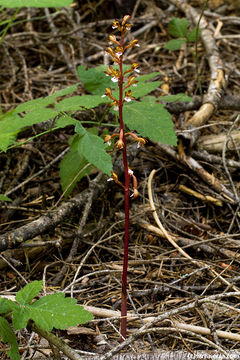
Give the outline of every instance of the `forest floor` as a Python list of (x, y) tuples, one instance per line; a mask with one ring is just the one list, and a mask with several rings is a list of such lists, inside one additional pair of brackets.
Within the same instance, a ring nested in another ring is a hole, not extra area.
[[(203, 107), (198, 85), (194, 44), (183, 45), (181, 50), (171, 51), (164, 48), (164, 44), (171, 39), (168, 30), (170, 19), (186, 17), (195, 26), (203, 5), (196, 1), (171, 1), (159, 0), (123, 1), (76, 1), (73, 7), (58, 9), (21, 9), (3, 39), (0, 47), (1, 59), (0, 70), (1, 106), (3, 114), (21, 103), (49, 95), (68, 86), (79, 82), (77, 67), (83, 65), (90, 68), (106, 63), (105, 49), (113, 20), (131, 12), (132, 36), (138, 39), (141, 46), (132, 50), (129, 62), (138, 62), (142, 73), (158, 72), (162, 85), (150, 95), (157, 97), (167, 94), (184, 93), (195, 100), (189, 103), (167, 104), (180, 142), (177, 147), (149, 141), (138, 153), (130, 154), (130, 164), (138, 180), (139, 197), (131, 201), (131, 216), (128, 278), (129, 284), (128, 315), (137, 317), (128, 323), (128, 343), (119, 341), (119, 312), (121, 308), (121, 270), (123, 259), (124, 221), (124, 195), (120, 186), (109, 182), (95, 169), (78, 183), (69, 197), (64, 199), (59, 174), (59, 164), (69, 145), (68, 140), (75, 133), (72, 126), (49, 133), (49, 122), (44, 122), (26, 129), (18, 135), (18, 141), (31, 140), (0, 154), (0, 193), (8, 196), (13, 202), (0, 202), (0, 256), (0, 295), (13, 296), (28, 282), (44, 279), (45, 292), (62, 291), (73, 296), (94, 314), (94, 320), (85, 325), (54, 332), (76, 350), (81, 359), (113, 358), (115, 353), (131, 353), (134, 360), (140, 354), (155, 356), (159, 351), (167, 360), (175, 350), (174, 359), (185, 359), (188, 352), (193, 358), (229, 358), (239, 358), (240, 324), (239, 315), (240, 273), (240, 198), (239, 194), (240, 144), (239, 116), (240, 104), (240, 63), (239, 59), (240, 39), (240, 1), (231, 2), (210, 1), (204, 12), (204, 27), (198, 45), (199, 74), (203, 93)], [(18, 335), (22, 359), (50, 359), (52, 354), (47, 342), (22, 330)], [(84, 112), (85, 120), (91, 121), (102, 116), (104, 108)], [(15, 10), (1, 12), (1, 21), (11, 18)], [(115, 154), (115, 164), (121, 177), (122, 168), (119, 164), (120, 152)], [(1, 359), (5, 359), (6, 345), (0, 344)], [(12, 245), (11, 239), (19, 239)], [(103, 122), (110, 121), (107, 115)]]

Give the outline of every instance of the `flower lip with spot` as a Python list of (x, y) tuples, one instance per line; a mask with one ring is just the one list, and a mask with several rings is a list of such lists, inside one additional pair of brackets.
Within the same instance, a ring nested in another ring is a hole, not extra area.
[(115, 52), (117, 56), (121, 56), (123, 53), (123, 48), (121, 46), (117, 46), (115, 50)]
[(114, 82), (118, 82), (118, 78), (114, 76), (113, 76), (111, 80)]
[(133, 91), (129, 90), (125, 92), (125, 95), (124, 100), (127, 102), (132, 102), (130, 101), (135, 100), (135, 98), (136, 97), (132, 96), (132, 92)]
[(120, 24), (118, 20), (114, 20), (112, 24), (112, 29), (116, 29), (121, 30)]

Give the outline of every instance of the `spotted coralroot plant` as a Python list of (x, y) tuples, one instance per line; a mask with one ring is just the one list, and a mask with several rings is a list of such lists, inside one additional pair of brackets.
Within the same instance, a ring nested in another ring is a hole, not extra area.
[(104, 95), (111, 99), (111, 105), (119, 113), (120, 132), (105, 136), (105, 142), (111, 144), (112, 140), (117, 140), (114, 145), (117, 149), (122, 150), (125, 179), (125, 183), (123, 184), (119, 181), (116, 173), (112, 173), (112, 177), (111, 179), (121, 186), (122, 186), (125, 192), (125, 228), (124, 251), (124, 255), (122, 279), (121, 317), (121, 332), (122, 338), (126, 338), (127, 310), (127, 278), (128, 256), (129, 232), (129, 207), (130, 187), (131, 179), (133, 183), (133, 198), (138, 197), (137, 183), (137, 179), (128, 165), (126, 136), (131, 136), (134, 140), (138, 142), (138, 146), (146, 144), (146, 140), (130, 132), (125, 132), (125, 128), (123, 116), (123, 109), (124, 103), (129, 102), (135, 99), (129, 87), (132, 86), (137, 86), (137, 81), (133, 73), (135, 72), (139, 72), (139, 64), (133, 63), (127, 70), (123, 71), (123, 56), (126, 50), (138, 45), (138, 40), (134, 39), (125, 46), (125, 38), (126, 32), (130, 30), (131, 26), (128, 22), (131, 16), (125, 15), (121, 23), (117, 20), (114, 21), (112, 28), (118, 30), (120, 34), (118, 41), (116, 35), (109, 35), (109, 40), (115, 47), (108, 47), (106, 51), (117, 65), (116, 69), (111, 66), (105, 71), (106, 75), (111, 77), (113, 82), (118, 83), (119, 95), (118, 99), (114, 96), (112, 91), (110, 88), (106, 88)]

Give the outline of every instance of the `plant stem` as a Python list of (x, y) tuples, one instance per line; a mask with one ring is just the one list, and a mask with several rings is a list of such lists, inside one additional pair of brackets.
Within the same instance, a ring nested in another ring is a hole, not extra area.
[[(124, 339), (126, 338), (127, 320), (126, 315), (127, 317), (127, 279), (128, 257), (129, 230), (129, 185), (130, 181), (129, 179), (128, 164), (126, 144), (126, 139), (124, 131), (124, 126), (122, 110), (123, 106), (123, 84), (124, 76), (123, 78), (122, 60), (122, 56), (121, 54), (119, 67), (121, 75), (119, 81), (119, 115), (120, 129), (120, 133), (122, 133), (123, 147), (123, 159), (125, 179), (125, 227), (124, 250), (123, 270), (122, 275), (122, 283), (121, 306), (121, 334)], [(124, 45), (124, 33), (122, 33), (121, 38), (121, 47), (125, 46)]]

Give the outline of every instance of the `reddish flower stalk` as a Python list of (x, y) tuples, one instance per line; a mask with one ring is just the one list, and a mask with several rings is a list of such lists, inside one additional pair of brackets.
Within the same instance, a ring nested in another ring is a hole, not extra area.
[[(115, 35), (110, 35), (109, 40), (117, 46), (114, 50), (109, 46), (106, 50), (111, 56), (113, 61), (118, 64), (119, 70), (117, 70), (110, 66), (108, 68), (105, 72), (107, 76), (111, 76), (113, 82), (118, 82), (119, 94), (119, 99), (117, 99), (112, 95), (112, 91), (110, 88), (106, 88), (104, 96), (108, 96), (113, 101), (110, 105), (118, 108), (120, 128), (119, 134), (106, 135), (105, 142), (110, 143), (117, 135), (119, 138), (115, 144), (118, 149), (122, 149), (123, 153), (123, 160), (125, 179), (124, 186), (118, 179), (117, 174), (112, 173), (112, 179), (125, 189), (125, 227), (124, 254), (122, 278), (121, 310), (121, 330), (122, 340), (126, 338), (127, 326), (127, 279), (128, 257), (129, 231), (130, 216), (129, 215), (130, 175), (133, 180), (133, 198), (137, 197), (138, 193), (137, 188), (137, 180), (128, 166), (127, 151), (127, 147), (125, 129), (123, 118), (123, 108), (124, 102), (128, 102), (135, 99), (133, 98), (131, 90), (124, 91), (129, 87), (137, 83), (134, 76), (130, 74), (135, 70), (136, 72), (139, 64), (133, 63), (129, 69), (123, 72), (123, 54), (125, 50), (137, 45), (139, 40), (132, 40), (128, 45), (124, 46), (125, 32), (131, 28), (131, 24), (125, 23), (130, 19), (130, 15), (125, 15), (121, 24), (117, 19), (113, 23), (113, 29), (118, 29), (122, 35), (119, 42)], [(142, 138), (140, 138), (131, 133), (127, 133), (127, 135), (131, 135), (140, 145), (144, 145), (146, 141)], [(127, 81), (123, 81), (125, 76), (128, 76)]]
[[(129, 231), (129, 188), (130, 180), (129, 182), (128, 163), (127, 154), (126, 139), (124, 131), (124, 125), (122, 113), (123, 105), (123, 81), (122, 60), (123, 56), (121, 54), (120, 58), (119, 69), (120, 69), (119, 90), (119, 112), (120, 134), (122, 130), (123, 136), (122, 135), (123, 145), (123, 159), (125, 179), (125, 227), (124, 250), (123, 270), (122, 275), (122, 282), (121, 305), (121, 334), (124, 339), (126, 338), (127, 324), (127, 279), (128, 257)], [(121, 48), (124, 44), (124, 34), (122, 31), (121, 36)]]

